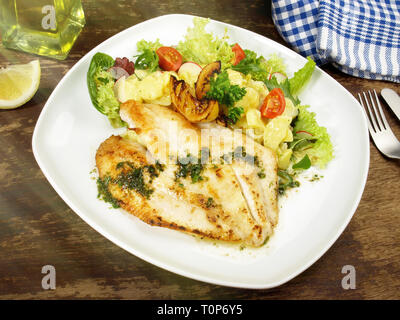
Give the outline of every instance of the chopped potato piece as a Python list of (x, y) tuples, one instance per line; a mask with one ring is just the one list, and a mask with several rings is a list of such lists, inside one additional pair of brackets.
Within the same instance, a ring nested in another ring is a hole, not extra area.
[(140, 80), (135, 74), (132, 75), (127, 78), (122, 78), (117, 81), (114, 87), (114, 90), (117, 98), (121, 103), (131, 99), (138, 102), (153, 103), (157, 103), (161, 105), (170, 105), (171, 103), (169, 88), (169, 80), (171, 75), (177, 76), (175, 72), (163, 72), (157, 71), (146, 76)]
[(255, 109), (251, 109), (246, 112), (246, 117), (247, 123), (250, 128), (258, 128), (264, 130), (265, 126), (265, 125), (261, 118), (261, 114), (259, 110)]
[(289, 117), (283, 116), (279, 116), (270, 120), (265, 128), (264, 135), (264, 145), (275, 151), (277, 151), (279, 144), (284, 141), (287, 135), (288, 128), (290, 124), (292, 119)]
[(233, 85), (240, 85), (238, 86), (243, 87), (246, 85), (246, 81), (244, 75), (241, 73), (237, 71), (229, 69), (227, 69), (227, 71), (230, 83)]
[(284, 116), (291, 117), (293, 120), (298, 114), (298, 108), (294, 106), (294, 105), (291, 99), (285, 98), (286, 105), (285, 108), (284, 113), (283, 111), (282, 116)]
[(292, 128), (289, 126), (287, 129), (287, 133), (285, 138), (282, 140), (285, 142), (291, 142), (293, 141), (293, 137)]
[(249, 87), (245, 87), (246, 91), (246, 93), (244, 97), (240, 100), (236, 102), (234, 106), (237, 107), (241, 107), (244, 109), (245, 113), (249, 110), (252, 109), (258, 109), (259, 105), (259, 95), (257, 91), (256, 90)]

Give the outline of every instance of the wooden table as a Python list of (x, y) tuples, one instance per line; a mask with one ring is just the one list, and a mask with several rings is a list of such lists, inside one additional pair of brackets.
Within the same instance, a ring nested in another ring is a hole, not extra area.
[[(400, 162), (384, 158), (371, 142), (371, 159), (367, 184), (360, 204), (352, 220), (338, 240), (321, 259), (300, 275), (283, 286), (269, 290), (250, 290), (229, 288), (195, 281), (166, 271), (147, 263), (118, 247), (95, 231), (75, 214), (56, 193), (43, 175), (34, 158), (31, 145), (32, 135), (38, 117), (51, 92), (69, 69), (92, 48), (116, 33), (135, 24), (160, 15), (172, 13), (185, 13), (208, 17), (245, 28), (285, 44), (274, 27), (271, 17), (270, 3), (264, 1), (212, 0), (190, 3), (184, 0), (164, 1), (118, 1), (92, 0), (83, 2), (87, 23), (66, 61), (58, 61), (40, 57), (42, 68), (42, 78), (39, 90), (32, 100), (18, 110), (0, 111), (0, 299), (90, 298), (131, 299), (400, 299)], [(399, 85), (350, 77), (329, 66), (324, 66), (326, 71), (353, 94), (368, 89), (388, 87), (399, 91)], [(9, 50), (0, 45), (0, 66), (15, 63), (24, 63), (33, 59), (31, 55)], [(48, 264), (55, 266), (57, 274), (57, 290), (43, 290), (41, 286), (42, 276), (41, 267)], [(342, 290), (342, 266), (350, 264), (356, 268), (356, 290)], [(396, 135), (400, 138), (400, 123), (390, 111), (386, 113)]]

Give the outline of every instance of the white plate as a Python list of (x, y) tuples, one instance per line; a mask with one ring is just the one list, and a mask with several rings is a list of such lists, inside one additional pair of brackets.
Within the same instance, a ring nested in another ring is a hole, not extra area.
[[(300, 97), (302, 103), (311, 105), (311, 110), (316, 112), (319, 124), (326, 126), (332, 138), (336, 157), (321, 174), (325, 177), (317, 182), (304, 181), (301, 187), (290, 192), (288, 197), (281, 201), (280, 219), (274, 235), (266, 246), (259, 249), (248, 249), (240, 250), (235, 246), (216, 244), (211, 241), (203, 241), (179, 232), (147, 225), (135, 217), (121, 210), (110, 209), (108, 204), (98, 200), (96, 184), (90, 173), (95, 167), (95, 153), (100, 143), (118, 130), (111, 128), (107, 119), (92, 106), (86, 84), (86, 75), (92, 55), (100, 51), (115, 57), (132, 57), (136, 52), (136, 42), (142, 39), (155, 41), (157, 37), (165, 45), (177, 44), (183, 37), (188, 26), (192, 25), (193, 15), (164, 15), (136, 25), (110, 38), (85, 55), (62, 79), (49, 98), (38, 120), (33, 136), (33, 151), (40, 168), (59, 195), (80, 217), (101, 234), (130, 253), (160, 267), (184, 276), (203, 281), (228, 286), (248, 288), (270, 288), (283, 284), (298, 275), (322, 256), (341, 234), (351, 219), (359, 203), (366, 181), (369, 162), (369, 144), (366, 120), (362, 110), (354, 97), (329, 75), (317, 68), (307, 88)], [(211, 21), (206, 29), (222, 37), (226, 27), (231, 41), (265, 56), (276, 53), (284, 58), (290, 75), (307, 62), (303, 57), (281, 45), (258, 34), (222, 22)]]

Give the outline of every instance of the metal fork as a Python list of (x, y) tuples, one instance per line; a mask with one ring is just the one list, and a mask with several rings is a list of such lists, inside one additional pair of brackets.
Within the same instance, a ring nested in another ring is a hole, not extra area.
[(368, 98), (366, 92), (362, 92), (363, 96), (363, 99), (359, 92), (358, 94), (359, 100), (368, 115), (367, 120), (370, 134), (377, 148), (385, 155), (390, 158), (400, 159), (400, 142), (393, 133), (388, 123), (384, 114), (376, 92), (374, 89), (374, 97), (370, 90), (368, 91), (369, 99)]

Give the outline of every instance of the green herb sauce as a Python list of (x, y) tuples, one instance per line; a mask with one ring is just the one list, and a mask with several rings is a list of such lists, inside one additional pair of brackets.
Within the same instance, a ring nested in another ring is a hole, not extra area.
[(214, 203), (214, 199), (211, 197), (210, 197), (207, 199), (206, 206), (208, 208), (212, 207)]
[(144, 173), (145, 167), (140, 168), (134, 168), (130, 170), (125, 172), (121, 172), (118, 176), (113, 182), (119, 185), (121, 188), (134, 190), (143, 196), (149, 199), (154, 190), (147, 185), (144, 180)]
[(194, 183), (205, 180), (203, 179), (205, 178), (201, 175), (204, 169), (204, 164), (208, 161), (209, 157), (209, 152), (208, 148), (203, 148), (200, 153), (200, 157), (197, 158), (189, 154), (185, 157), (182, 158), (178, 158), (177, 164), (178, 168), (175, 173), (175, 181), (179, 181), (180, 178), (185, 178), (190, 177), (193, 184)]
[(222, 163), (226, 163), (230, 164), (235, 160), (243, 161), (255, 166), (261, 170), (256, 174), (258, 175), (260, 179), (262, 179), (266, 177), (264, 167), (263, 169), (262, 163), (257, 156), (250, 155), (246, 152), (244, 147), (243, 146), (239, 146), (232, 152), (230, 152), (221, 156), (221, 159)]
[[(141, 167), (135, 167), (134, 164), (128, 161), (124, 161), (126, 162), (121, 162), (116, 165), (116, 169), (121, 171), (117, 177), (117, 178), (112, 181), (122, 188), (127, 189), (134, 190), (149, 200), (150, 196), (154, 191), (150, 186), (154, 178), (158, 177), (160, 172), (164, 170), (164, 166), (158, 162), (154, 165), (148, 165)], [(148, 183), (145, 182), (144, 173), (147, 172), (150, 179)]]
[(294, 180), (294, 176), (289, 174), (286, 170), (278, 170), (278, 174), (279, 180), (278, 189), (279, 195), (283, 195), (286, 191), (288, 189), (298, 187), (300, 186), (300, 183), (298, 181)]
[[(154, 191), (150, 186), (154, 178), (158, 177), (160, 172), (166, 167), (158, 162), (154, 165), (148, 165), (141, 167), (137, 167), (132, 163), (128, 161), (123, 161), (116, 164), (116, 169), (121, 171), (120, 172), (115, 179), (107, 175), (103, 179), (99, 178), (97, 180), (98, 194), (98, 198), (111, 204), (115, 208), (120, 208), (119, 201), (115, 198), (114, 198), (109, 190), (109, 183), (116, 184), (123, 189), (135, 190), (137, 192), (148, 199)], [(144, 174), (147, 172), (149, 179), (148, 183), (145, 182), (145, 178)]]
[(113, 208), (118, 208), (120, 207), (119, 202), (116, 198), (114, 198), (109, 190), (109, 184), (112, 180), (111, 177), (107, 176), (102, 179), (100, 178), (97, 179), (98, 197), (100, 199), (106, 202), (111, 204)]

